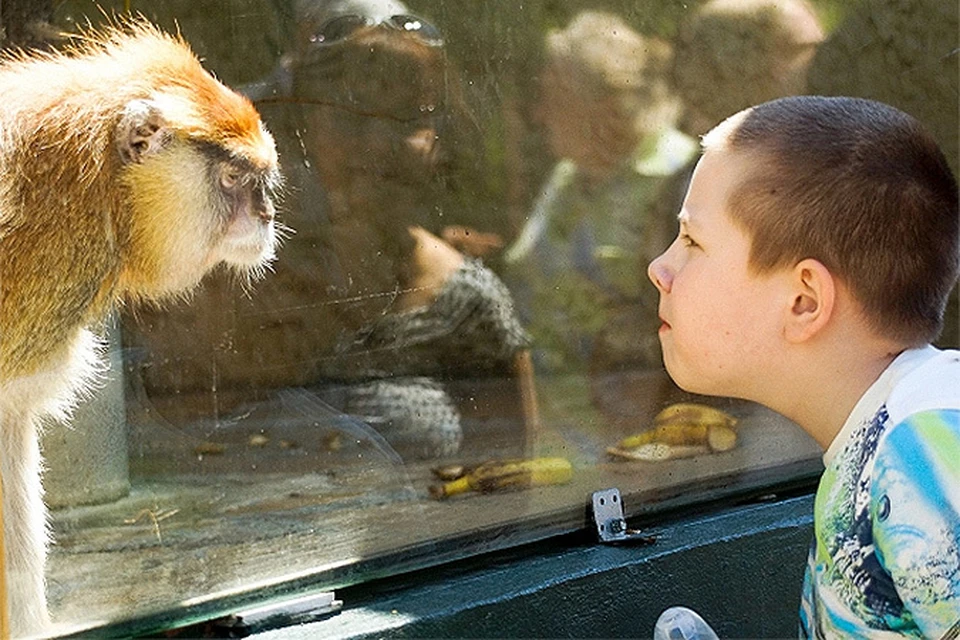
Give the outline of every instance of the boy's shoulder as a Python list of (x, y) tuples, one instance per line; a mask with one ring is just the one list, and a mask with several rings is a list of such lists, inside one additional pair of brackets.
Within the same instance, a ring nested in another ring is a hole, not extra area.
[(877, 630), (909, 630), (939, 638), (960, 616), (960, 511), (960, 470), (953, 461), (960, 459), (960, 351), (941, 351), (930, 346), (905, 352), (894, 361), (868, 393), (853, 430), (827, 466), (818, 491), (815, 506), (815, 528), (818, 544), (811, 559), (813, 572), (807, 576), (812, 591), (804, 597), (820, 603), (807, 605), (808, 614), (841, 637), (844, 620), (866, 637), (883, 635)]
[(886, 401), (886, 408), (890, 418), (890, 425), (896, 425), (910, 416), (921, 412), (941, 410), (960, 410), (960, 350), (939, 350), (933, 347), (927, 347), (918, 353), (916, 363), (895, 382)]
[(899, 600), (914, 623), (928, 636), (941, 637), (960, 617), (960, 495), (960, 468), (955, 463), (960, 457), (960, 351), (944, 351), (935, 354), (900, 379), (889, 398), (890, 427), (879, 441), (871, 472), (869, 508), (872, 539), (885, 572), (889, 575)]

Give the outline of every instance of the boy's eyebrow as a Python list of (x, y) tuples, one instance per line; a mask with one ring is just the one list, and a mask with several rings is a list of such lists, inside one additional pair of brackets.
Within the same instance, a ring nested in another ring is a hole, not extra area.
[(681, 226), (688, 227), (699, 232), (705, 232), (704, 219), (697, 213), (702, 204), (698, 202), (692, 202), (688, 199), (685, 199), (677, 216), (677, 218)]

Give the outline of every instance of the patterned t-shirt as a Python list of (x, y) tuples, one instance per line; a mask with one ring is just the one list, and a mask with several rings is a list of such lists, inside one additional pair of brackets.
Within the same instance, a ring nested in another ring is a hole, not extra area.
[(884, 638), (901, 637), (960, 638), (960, 352), (925, 347), (901, 353), (860, 400), (824, 457), (826, 468), (815, 499), (815, 540), (808, 560), (800, 613), (800, 636), (804, 638)]

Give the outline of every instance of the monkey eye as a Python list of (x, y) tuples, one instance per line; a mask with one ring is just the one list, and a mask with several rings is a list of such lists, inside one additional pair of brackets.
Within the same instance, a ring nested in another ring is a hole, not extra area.
[(224, 165), (221, 170), (220, 179), (222, 186), (227, 189), (231, 189), (238, 185), (243, 180), (243, 172), (235, 166), (229, 165)]

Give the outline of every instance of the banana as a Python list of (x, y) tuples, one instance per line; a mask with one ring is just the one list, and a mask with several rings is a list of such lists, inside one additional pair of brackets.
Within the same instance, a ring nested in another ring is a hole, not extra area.
[(706, 424), (716, 424), (733, 427), (738, 423), (737, 418), (721, 410), (711, 406), (697, 403), (674, 403), (661, 411), (654, 417), (654, 425), (683, 423)]
[(678, 403), (667, 407), (656, 415), (651, 429), (623, 439), (615, 447), (608, 449), (608, 453), (618, 457), (648, 460), (661, 460), (694, 455), (701, 453), (728, 451), (736, 445), (737, 435), (735, 429), (737, 418), (723, 411), (707, 405), (693, 403)]
[(430, 487), (430, 493), (434, 498), (443, 499), (470, 491), (475, 491), (483, 493), (566, 483), (572, 478), (573, 470), (571, 463), (566, 458), (552, 457), (496, 461), (486, 462), (474, 468), (464, 476), (448, 482)]
[(686, 445), (706, 442), (709, 426), (705, 424), (687, 423), (678, 423), (676, 424), (662, 424), (639, 434), (633, 435), (623, 439), (618, 443), (618, 447), (625, 449), (633, 449), (643, 445), (655, 443), (670, 445)]
[(438, 467), (432, 468), (431, 471), (437, 479), (447, 482), (461, 478), (471, 471), (472, 471), (473, 467), (469, 467), (462, 464), (448, 464)]

